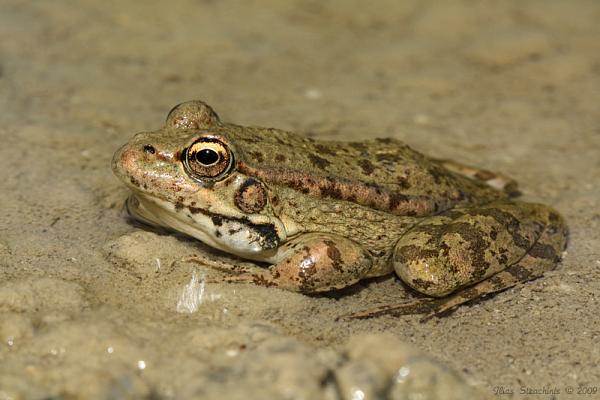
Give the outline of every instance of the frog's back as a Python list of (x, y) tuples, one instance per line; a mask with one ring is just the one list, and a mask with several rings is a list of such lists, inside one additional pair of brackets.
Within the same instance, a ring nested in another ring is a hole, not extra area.
[(241, 171), (258, 178), (268, 183), (283, 185), (318, 198), (331, 198), (353, 202), (398, 215), (427, 215), (448, 209), (459, 203), (472, 203), (505, 196), (480, 183), (451, 172), (400, 141), (390, 138), (353, 142), (320, 141), (276, 129), (253, 128), (233, 126), (228, 135), (235, 143), (239, 154), (238, 167)]

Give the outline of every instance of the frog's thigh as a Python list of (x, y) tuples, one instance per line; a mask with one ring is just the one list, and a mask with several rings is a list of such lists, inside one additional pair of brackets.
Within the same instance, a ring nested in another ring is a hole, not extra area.
[[(546, 270), (552, 268), (557, 261), (566, 241), (566, 229), (559, 215), (548, 207), (541, 205), (509, 201), (505, 202), (454, 210), (432, 217), (409, 231), (398, 241), (394, 253), (394, 267), (398, 275), (410, 286), (422, 293), (432, 296), (441, 297), (466, 286), (479, 282), (493, 275), (499, 275), (491, 279), (497, 281), (494, 286), (509, 287), (500, 281), (509, 279), (527, 280), (540, 275)], [(544, 257), (523, 258), (529, 254), (543, 253)], [(497, 274), (505, 269), (504, 274)]]
[(365, 276), (372, 264), (372, 260), (369, 254), (355, 242), (345, 238), (333, 235), (320, 233), (308, 233), (300, 236), (283, 245), (278, 254), (278, 262), (269, 269), (268, 275), (264, 277), (267, 283), (284, 289), (306, 293), (325, 291), (346, 287), (358, 281)]

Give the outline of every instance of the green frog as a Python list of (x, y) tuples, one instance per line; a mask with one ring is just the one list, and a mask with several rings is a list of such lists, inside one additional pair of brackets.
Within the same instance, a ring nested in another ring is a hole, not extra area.
[(323, 141), (272, 128), (248, 127), (222, 122), (215, 111), (203, 101), (190, 101), (177, 106), (169, 112), (164, 127), (156, 131), (138, 133), (115, 153), (112, 163), (113, 172), (133, 191), (126, 205), (131, 215), (143, 222), (169, 228), (191, 236), (215, 248), (242, 258), (267, 263), (269, 267), (248, 263), (242, 268), (233, 268), (227, 280), (249, 282), (307, 294), (331, 291), (350, 286), (361, 280), (395, 273), (406, 285), (427, 297), (414, 301), (356, 313), (353, 317), (367, 317), (389, 313), (402, 314), (423, 310), (423, 304), (432, 314), (440, 314), (468, 301), (540, 276), (558, 263), (567, 241), (567, 228), (561, 216), (548, 206), (514, 200), (517, 183), (500, 175), (454, 162), (426, 157), (400, 141), (388, 138), (351, 142)]

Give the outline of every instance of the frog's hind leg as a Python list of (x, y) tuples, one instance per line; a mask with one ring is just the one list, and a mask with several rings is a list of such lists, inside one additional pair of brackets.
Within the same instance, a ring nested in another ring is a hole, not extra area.
[[(468, 301), (509, 288), (521, 282), (537, 278), (545, 272), (554, 268), (566, 244), (567, 230), (563, 220), (558, 214), (546, 206), (533, 204), (510, 202), (462, 210), (455, 219), (452, 212), (437, 217), (411, 230), (400, 240), (396, 249), (396, 270), (403, 280), (418, 291), (438, 298), (422, 299), (396, 305), (389, 305), (349, 315), (353, 318), (367, 318), (386, 314), (397, 315), (424, 313), (429, 317), (445, 313)], [(452, 295), (439, 298), (451, 290), (453, 285), (458, 289), (464, 288)], [(502, 228), (504, 235), (499, 234)]]
[(513, 179), (503, 175), (487, 170), (474, 167), (453, 161), (454, 160), (438, 159), (434, 160), (434, 161), (450, 171), (467, 177), (474, 180), (481, 182), (495, 189), (505, 192), (512, 197), (520, 195), (517, 182)]
[(396, 316), (416, 314), (425, 314), (421, 321), (425, 321), (434, 316), (441, 316), (455, 309), (463, 304), (481, 297), (508, 289), (522, 282), (540, 277), (546, 271), (553, 269), (555, 262), (551, 262), (550, 259), (539, 258), (528, 253), (521, 261), (472, 286), (445, 297), (439, 298), (422, 298), (394, 305), (386, 305), (343, 316), (355, 319), (363, 319), (386, 315), (392, 315)]
[(474, 299), (510, 288), (520, 283), (535, 279), (541, 276), (546, 272), (553, 269), (560, 260), (562, 252), (565, 247), (568, 233), (562, 219), (556, 214), (550, 214), (559, 217), (550, 221), (540, 237), (524, 256), (516, 263), (488, 278), (451, 296), (441, 299), (437, 299), (439, 303), (432, 307), (428, 317), (443, 314), (461, 305)]

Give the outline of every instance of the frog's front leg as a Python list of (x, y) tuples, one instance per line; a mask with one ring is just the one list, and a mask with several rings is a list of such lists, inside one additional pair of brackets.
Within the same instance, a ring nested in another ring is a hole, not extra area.
[(450, 211), (430, 218), (407, 232), (397, 243), (393, 256), (395, 270), (402, 280), (417, 291), (439, 299), (427, 299), (395, 305), (389, 305), (353, 314), (349, 317), (362, 318), (386, 314), (396, 315), (418, 313), (440, 314), (470, 300), (511, 287), (518, 283), (538, 277), (555, 266), (566, 244), (567, 229), (561, 217), (555, 211), (543, 205), (506, 201)]
[(343, 288), (356, 283), (365, 276), (372, 265), (372, 259), (368, 252), (355, 242), (339, 236), (322, 233), (307, 233), (299, 236), (287, 242), (280, 247), (275, 258), (276, 263), (268, 268), (255, 267), (224, 279), (231, 282), (252, 282), (256, 284), (275, 287), (305, 293), (314, 293)]

